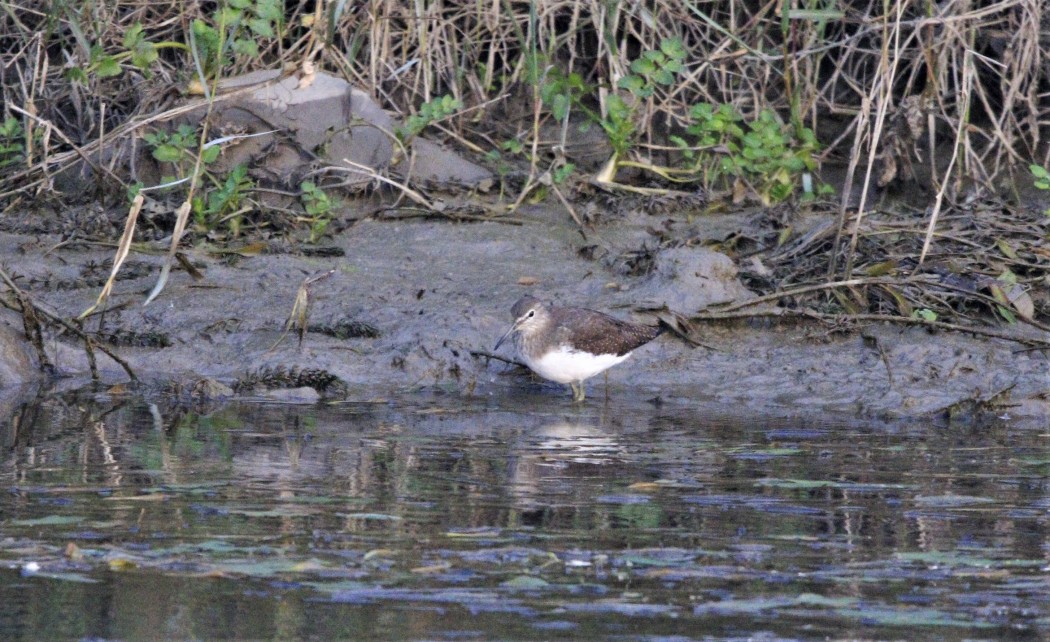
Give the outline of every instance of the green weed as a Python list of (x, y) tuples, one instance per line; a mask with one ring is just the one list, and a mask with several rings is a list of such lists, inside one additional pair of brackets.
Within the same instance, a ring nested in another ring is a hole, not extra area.
[(300, 185), (300, 201), (303, 206), (306, 215), (305, 219), (310, 225), (309, 243), (316, 243), (324, 234), (332, 218), (332, 210), (335, 204), (326, 192), (311, 181), (303, 181)]
[(443, 120), (454, 114), (463, 108), (462, 102), (448, 94), (434, 99), (421, 105), (418, 113), (408, 117), (403, 125), (396, 128), (395, 134), (402, 143), (406, 143), (419, 134), (429, 125)]
[[(1050, 171), (1040, 165), (1034, 164), (1030, 164), (1029, 167), (1030, 172), (1033, 178), (1033, 184), (1037, 189), (1044, 190), (1050, 190)], [(1046, 216), (1050, 216), (1050, 207), (1045, 212)]]
[(14, 165), (24, 160), (25, 152), (23, 141), (25, 133), (19, 120), (12, 117), (0, 123), (0, 168)]
[(214, 187), (203, 194), (193, 198), (192, 209), (195, 224), (200, 232), (212, 231), (224, 223), (233, 237), (239, 234), (242, 216), (247, 210), (244, 204), (247, 193), (255, 187), (255, 183), (247, 174), (247, 166), (239, 165), (226, 175), (225, 179), (221, 181), (213, 180)]

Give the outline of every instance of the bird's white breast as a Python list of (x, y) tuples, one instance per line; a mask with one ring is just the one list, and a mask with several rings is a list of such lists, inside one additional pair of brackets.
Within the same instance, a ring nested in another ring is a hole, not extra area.
[(580, 382), (597, 374), (625, 360), (630, 356), (630, 352), (623, 355), (610, 354), (596, 355), (574, 350), (564, 347), (550, 351), (535, 359), (522, 355), (528, 366), (535, 372), (543, 378), (564, 384)]

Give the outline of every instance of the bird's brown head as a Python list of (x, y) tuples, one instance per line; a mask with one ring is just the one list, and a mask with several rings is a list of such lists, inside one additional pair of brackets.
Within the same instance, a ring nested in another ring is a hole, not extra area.
[(516, 333), (523, 333), (527, 334), (545, 324), (549, 318), (549, 313), (546, 305), (540, 300), (530, 295), (524, 295), (510, 308), (515, 320), (511, 327), (498, 341), (494, 350), (498, 350), (508, 337)]

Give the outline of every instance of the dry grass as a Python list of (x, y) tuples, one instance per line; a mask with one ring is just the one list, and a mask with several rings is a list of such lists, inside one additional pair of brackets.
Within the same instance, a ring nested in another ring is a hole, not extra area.
[[(834, 4), (842, 11), (822, 11), (819, 4), (716, 2), (690, 4), (657, 0), (634, 3), (608, 3), (601, 0), (540, 0), (534, 3), (506, 0), (409, 2), (374, 0), (362, 3), (318, 2), (316, 12), (305, 16), (302, 3), (288, 3), (281, 37), (264, 40), (258, 58), (237, 57), (223, 71), (224, 75), (308, 60), (370, 90), (385, 106), (407, 114), (423, 102), (449, 93), (470, 108), (530, 81), (530, 55), (534, 53), (544, 69), (582, 75), (598, 108), (642, 51), (657, 49), (664, 38), (680, 38), (688, 49), (687, 69), (673, 86), (660, 88), (635, 112), (645, 143), (661, 141), (660, 132), (682, 124), (690, 105), (731, 103), (746, 115), (768, 107), (821, 133), (828, 157), (856, 159), (865, 172), (870, 160), (882, 158), (893, 167), (877, 166), (883, 180), (906, 173), (908, 163), (935, 163), (934, 190), (966, 180), (987, 186), (1019, 162), (1036, 158), (1042, 142), (1039, 124), (1047, 122), (1048, 38), (1040, 32), (1041, 9), (1039, 0), (1005, 0), (997, 2), (855, 2)], [(127, 123), (161, 112), (192, 79), (193, 68), (184, 49), (163, 48), (147, 79), (135, 69), (108, 79), (89, 72), (84, 84), (69, 81), (69, 68), (90, 69), (92, 46), (113, 54), (123, 51), (123, 38), (131, 26), (141, 22), (151, 42), (189, 43), (192, 20), (209, 20), (215, 3), (149, 2), (145, 0), (22, 2), (3, 2), (1, 27), (4, 117), (19, 117), (27, 134), (25, 168), (48, 169), (56, 155), (125, 133)], [(469, 111), (453, 125), (465, 138), (484, 141), (483, 113)], [(489, 134), (528, 138), (531, 123)]]
[[(586, 83), (573, 117), (606, 113), (609, 98), (639, 56), (669, 38), (680, 38), (689, 54), (677, 81), (633, 102), (638, 136), (630, 152), (640, 162), (667, 162), (667, 134), (685, 127), (690, 106), (700, 103), (730, 104), (746, 116), (770, 107), (786, 122), (815, 130), (823, 146), (821, 160), (849, 164), (836, 223), (823, 251), (826, 278), (852, 279), (863, 266), (869, 186), (915, 180), (933, 194), (914, 263), (929, 261), (932, 240), (951, 232), (962, 202), (1005, 191), (1013, 181), (1027, 180), (1026, 163), (1050, 161), (1042, 134), (1050, 120), (1050, 46), (1042, 0), (851, 2), (706, 2), (571, 0), (379, 0), (344, 2), (319, 0), (310, 14), (305, 3), (288, 2), (278, 37), (259, 39), (260, 55), (234, 57), (221, 73), (230, 76), (257, 68), (310, 65), (341, 75), (370, 92), (384, 107), (409, 115), (425, 102), (448, 94), (463, 102), (464, 112), (442, 123), (439, 131), (488, 151), (511, 139), (521, 142), (532, 168), (526, 192), (546, 169), (568, 153), (567, 118), (560, 128), (540, 97), (542, 85), (575, 73)], [(190, 43), (193, 20), (210, 20), (216, 3), (144, 0), (0, 0), (0, 120), (15, 118), (21, 127), (22, 156), (9, 152), (0, 179), (0, 204), (9, 210), (54, 196), (55, 174), (81, 160), (91, 167), (98, 195), (112, 194), (128, 180), (122, 151), (136, 144), (144, 129), (169, 117), (201, 66), (182, 47), (162, 47), (148, 74), (125, 65), (125, 73), (107, 78), (93, 70), (92, 48), (111, 54), (124, 52), (123, 39), (133, 24), (142, 23), (151, 42)], [(82, 83), (69, 80), (70, 69), (89, 70)], [(862, 189), (859, 208), (851, 192)]]

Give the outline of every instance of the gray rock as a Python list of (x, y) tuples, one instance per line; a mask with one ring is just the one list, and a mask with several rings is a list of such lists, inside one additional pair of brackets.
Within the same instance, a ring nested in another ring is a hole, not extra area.
[(415, 138), (412, 143), (413, 158), (408, 180), (424, 180), (437, 185), (477, 187), (487, 190), (493, 179), (492, 172), (463, 158), (457, 154), (431, 141), (421, 138)]
[[(219, 169), (230, 169), (240, 164), (250, 164), (254, 171), (267, 173), (278, 181), (292, 183), (315, 166), (316, 158), (328, 165), (346, 167), (345, 159), (376, 171), (388, 168), (394, 156), (393, 135), (397, 122), (364, 92), (353, 87), (343, 79), (322, 73), (316, 73), (308, 83), (295, 76), (276, 79), (273, 72), (249, 74), (223, 83), (223, 89), (243, 89), (255, 82), (261, 83), (258, 89), (217, 104), (214, 114), (217, 131), (239, 131), (255, 133), (277, 130), (275, 134), (238, 140), (225, 145)], [(418, 137), (412, 141), (412, 161), (401, 160), (397, 169), (410, 180), (421, 179), (440, 184), (475, 187), (493, 178), (491, 172), (430, 141)], [(372, 180), (367, 171), (346, 174), (348, 182), (364, 184)], [(205, 111), (197, 110), (191, 118), (202, 118)]]
[(656, 258), (655, 269), (647, 281), (634, 290), (638, 302), (644, 306), (656, 308), (665, 306), (674, 311), (688, 315), (713, 304), (753, 298), (755, 295), (741, 284), (737, 277), (737, 268), (731, 259), (725, 255), (708, 249), (696, 247), (678, 247), (662, 251)]
[[(294, 182), (310, 168), (316, 158), (328, 164), (345, 166), (344, 159), (375, 169), (382, 169), (391, 161), (393, 150), (390, 134), (394, 127), (394, 120), (365, 94), (340, 78), (320, 73), (316, 74), (309, 83), (303, 83), (298, 76), (289, 76), (275, 81), (271, 73), (256, 73), (232, 79), (223, 85), (223, 89), (241, 89), (255, 82), (263, 83), (254, 91), (217, 103), (214, 114), (216, 131), (240, 131), (246, 133), (258, 133), (277, 130), (272, 134), (225, 143), (220, 169), (228, 169), (240, 164), (248, 164), (280, 181)], [(190, 121), (203, 117), (205, 111), (199, 109), (189, 116)], [(359, 182), (364, 183), (372, 180), (362, 173)]]

